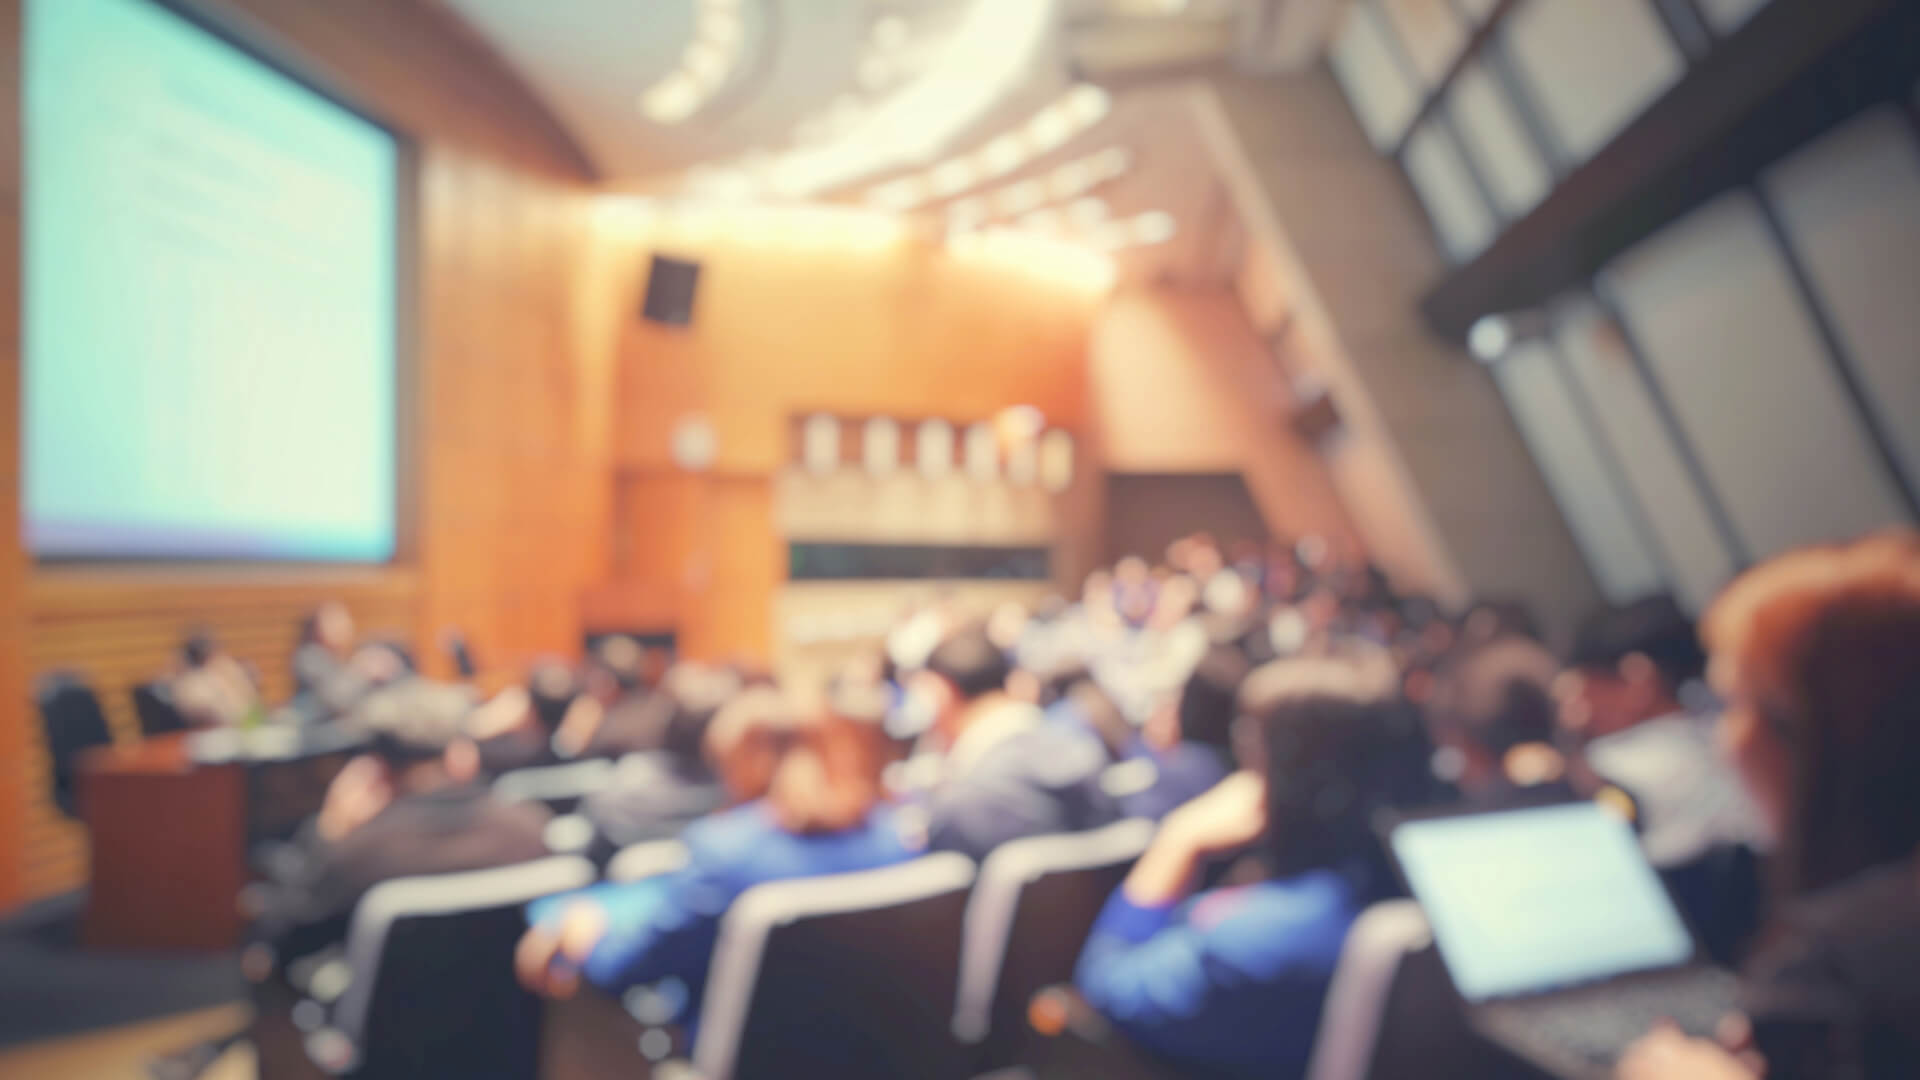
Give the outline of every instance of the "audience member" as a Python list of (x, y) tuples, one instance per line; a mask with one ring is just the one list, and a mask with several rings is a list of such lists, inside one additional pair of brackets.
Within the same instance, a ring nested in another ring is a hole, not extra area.
[(853, 717), (832, 709), (802, 707), (775, 690), (760, 688), (744, 692), (714, 719), (712, 736), (723, 749), (722, 773), (735, 790), (763, 790), (755, 801), (701, 820), (682, 835), (690, 859), (685, 869), (635, 883), (601, 886), (536, 904), (514, 962), (522, 982), (535, 991), (553, 997), (571, 996), (581, 978), (610, 993), (674, 976), (688, 988), (686, 1020), (692, 1024), (722, 916), (735, 898), (754, 885), (779, 880), (875, 868), (908, 859), (917, 849), (903, 834), (895, 810), (881, 801), (879, 731), (872, 716)]
[(489, 868), (547, 855), (542, 833), (550, 815), (537, 805), (498, 803), (480, 781), (476, 746), (461, 733), (466, 699), (441, 687), (433, 694), (388, 695), (372, 699), (347, 719), (372, 735), (373, 750), (349, 763), (330, 785), (322, 811), (296, 841), (297, 857), (283, 862), (278, 880), (269, 883), (253, 937), (269, 946), (277, 966), (343, 941), (355, 903), (372, 886), (396, 877)]
[(1703, 620), (1712, 680), (1724, 701), (1720, 736), (1773, 836), (1773, 921), (1743, 978), (1744, 1019), (1728, 1025), (1729, 1049), (1664, 1028), (1640, 1042), (1619, 1067), (1623, 1080), (1669, 1080), (1764, 1076), (1771, 1080), (1887, 1080), (1920, 1076), (1920, 783), (1920, 534), (1902, 532), (1784, 554), (1742, 575), (1714, 603)]
[(196, 727), (230, 727), (256, 723), (264, 718), (265, 712), (257, 681), (247, 667), (222, 648), (209, 631), (197, 630), (187, 636), (180, 649), (177, 668), (170, 680), (170, 690), (174, 707), (189, 724)]
[(646, 684), (647, 652), (637, 641), (624, 635), (614, 635), (601, 640), (590, 650), (581, 677), (581, 693), (572, 701), (553, 737), (554, 751), (562, 758), (613, 758), (660, 749), (664, 735), (662, 710), (656, 706)]
[(356, 649), (356, 630), (351, 614), (343, 604), (328, 601), (303, 619), (292, 662), (295, 697), (293, 705), (308, 720), (329, 720), (347, 713), (375, 690), (400, 678), (407, 670), (401, 656), (381, 644)]
[(555, 736), (583, 693), (573, 668), (554, 659), (535, 663), (524, 686), (506, 689), (476, 710), (467, 720), (467, 732), (479, 750), (482, 771), (492, 777), (518, 769), (556, 763)]
[(1508, 636), (1471, 644), (1442, 671), (1425, 715), (1436, 751), (1434, 771), (1441, 780), (1455, 787), (1466, 802), (1487, 807), (1574, 795), (1567, 756), (1556, 744), (1556, 710), (1551, 688), (1560, 666), (1551, 653), (1531, 638)]
[[(1101, 914), (1081, 955), (1076, 980), (1087, 1000), (1136, 1043), (1185, 1067), (1234, 1076), (1300, 1075), (1312, 1047), (1322, 1003), (1348, 927), (1363, 908), (1385, 893), (1389, 882), (1369, 818), (1394, 798), (1381, 758), (1401, 728), (1397, 675), (1382, 655), (1278, 661), (1251, 674), (1239, 692), (1241, 743), (1252, 751), (1250, 766), (1168, 816), (1150, 847)], [(1205, 863), (1258, 843), (1267, 880), (1191, 895)]]
[(1233, 770), (1231, 732), (1239, 686), (1249, 672), (1248, 660), (1238, 648), (1218, 644), (1209, 649), (1181, 687), (1176, 697), (1154, 713), (1133, 746), (1131, 757), (1151, 764), (1153, 776), (1150, 786), (1120, 799), (1126, 815), (1159, 820), (1181, 805), (1213, 788)]
[[(644, 720), (658, 749), (624, 756), (616, 767), (612, 784), (584, 798), (580, 810), (611, 849), (676, 835), (691, 821), (722, 806), (747, 802), (765, 794), (763, 780), (735, 775), (729, 788), (711, 762), (734, 762), (733, 748), (709, 737), (712, 721), (721, 708), (741, 690), (737, 676), (728, 669), (683, 662), (667, 672), (659, 691), (647, 700)], [(738, 730), (720, 733), (720, 739), (738, 738)]]
[(1038, 706), (1012, 698), (1005, 689), (1010, 669), (1007, 658), (978, 625), (968, 625), (950, 634), (930, 653), (925, 668), (909, 678), (909, 695), (919, 699), (934, 721), (930, 739), (940, 752), (939, 775), (926, 796), (930, 844), (937, 849), (959, 851), (979, 860), (1006, 840), (1033, 835), (1081, 830), (1116, 821), (1120, 810), (1099, 783), (1110, 756), (1098, 739), (1063, 725), (1046, 725)]

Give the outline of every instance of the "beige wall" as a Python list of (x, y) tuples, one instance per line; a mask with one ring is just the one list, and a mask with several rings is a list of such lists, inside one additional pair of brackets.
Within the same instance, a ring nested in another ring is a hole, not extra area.
[(1369, 546), (1396, 577), (1432, 589), (1454, 604), (1476, 596), (1518, 596), (1530, 602), (1549, 628), (1562, 632), (1600, 601), (1592, 576), (1486, 371), (1431, 334), (1420, 321), (1418, 299), (1445, 271), (1427, 225), (1397, 168), (1369, 145), (1326, 71), (1272, 77), (1222, 76), (1211, 81), (1216, 98), (1209, 135), (1231, 171), (1229, 186), (1261, 259), (1266, 288), (1295, 319), (1292, 361), (1323, 376), (1333, 389), (1347, 424), (1327, 455), (1334, 477)]
[(1290, 397), (1234, 294), (1225, 289), (1196, 291), (1149, 287), (1123, 292), (1111, 298), (1094, 323), (1089, 345), (1089, 395), (1102, 468), (1115, 473), (1239, 473), (1274, 534), (1353, 537), (1355, 532), (1322, 461), (1287, 425)]

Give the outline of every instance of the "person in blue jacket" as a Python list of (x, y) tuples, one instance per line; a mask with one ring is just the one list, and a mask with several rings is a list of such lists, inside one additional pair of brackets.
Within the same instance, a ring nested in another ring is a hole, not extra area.
[[(1247, 767), (1167, 817), (1152, 844), (1098, 918), (1077, 966), (1076, 983), (1085, 998), (1137, 1046), (1207, 1076), (1298, 1077), (1305, 1068), (1319, 1021), (1322, 1002), (1351, 921), (1388, 889), (1389, 875), (1369, 821), (1398, 791), (1393, 779), (1414, 751), (1406, 740), (1419, 729), (1400, 699), (1394, 666), (1382, 653), (1369, 652), (1272, 662), (1250, 674), (1239, 692), (1236, 743)], [(1250, 848), (1265, 880), (1194, 894), (1195, 882), (1208, 862)]]
[(1141, 790), (1121, 797), (1122, 808), (1128, 816), (1161, 820), (1177, 808), (1214, 787), (1234, 770), (1231, 737), (1237, 692), (1251, 669), (1243, 651), (1232, 645), (1218, 644), (1211, 646), (1185, 680), (1177, 694), (1150, 717), (1127, 756), (1131, 760), (1151, 764), (1153, 781)]
[(695, 822), (681, 835), (689, 860), (681, 870), (632, 883), (606, 884), (536, 903), (529, 909), (530, 928), (517, 949), (515, 963), (521, 982), (536, 993), (563, 998), (575, 993), (580, 979), (616, 995), (634, 986), (677, 978), (687, 991), (681, 1020), (693, 1024), (721, 920), (731, 902), (755, 884), (870, 869), (905, 861), (920, 852), (892, 807), (882, 801), (878, 716), (853, 707), (804, 708), (771, 688), (747, 691), (721, 711), (710, 734), (731, 789), (764, 793), (734, 808)]

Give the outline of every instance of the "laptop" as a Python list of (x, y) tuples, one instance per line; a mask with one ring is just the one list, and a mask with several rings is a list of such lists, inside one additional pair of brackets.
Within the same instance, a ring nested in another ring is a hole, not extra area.
[(1664, 1017), (1694, 1035), (1711, 1035), (1722, 1017), (1733, 1009), (1735, 981), (1730, 973), (1700, 963), (1696, 943), (1626, 821), (1596, 803), (1585, 802), (1399, 821), (1387, 837), (1397, 866), (1428, 918), (1439, 953), (1476, 1029), (1556, 1077), (1607, 1077), (1620, 1054)]

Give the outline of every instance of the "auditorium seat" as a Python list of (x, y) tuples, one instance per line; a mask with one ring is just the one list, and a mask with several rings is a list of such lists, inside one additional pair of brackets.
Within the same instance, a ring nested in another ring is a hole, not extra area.
[(87, 750), (113, 743), (111, 732), (96, 692), (78, 674), (68, 671), (54, 671), (42, 676), (36, 684), (35, 697), (41, 717), (51, 765), (51, 799), (68, 818), (80, 817), (77, 786), (80, 758)]
[(164, 680), (153, 680), (133, 686), (131, 696), (136, 715), (143, 737), (152, 737), (186, 730), (189, 726), (185, 718), (174, 704), (170, 685)]
[(557, 765), (527, 767), (503, 773), (492, 783), (495, 797), (508, 802), (538, 801), (556, 813), (569, 813), (576, 809), (583, 798), (607, 787), (613, 778), (614, 764), (605, 760), (596, 759)]
[(1044, 986), (1069, 980), (1086, 937), (1099, 912), (1153, 837), (1154, 823), (1137, 818), (1081, 833), (1032, 837), (1003, 844), (984, 861), (965, 913), (960, 978), (953, 1029), (962, 1044), (977, 1047), (976, 1069), (993, 1071), (1022, 1061), (1021, 1047), (1030, 1040), (1026, 1009), (1033, 994)]
[(1350, 930), (1329, 988), (1305, 1080), (1423, 1080), (1434, 1076), (1530, 1077), (1535, 1074), (1472, 1032), (1437, 954), (1426, 918), (1415, 901), (1400, 899), (1377, 903), (1361, 914)]
[(692, 1063), (701, 1080), (770, 1080), (804, 1074), (846, 1080), (955, 1080), (968, 1074), (963, 1055), (951, 1035), (962, 919), (975, 867), (964, 856), (949, 853), (926, 856), (896, 867), (759, 885), (737, 899), (725, 916), (711, 966)]
[(310, 1059), (330, 1076), (377, 1080), (439, 1076), (504, 1080), (530, 1080), (536, 1073), (540, 1019), (539, 1002), (516, 983), (510, 957), (525, 927), (523, 907), (536, 898), (590, 885), (596, 875), (585, 859), (561, 856), (502, 868), (400, 879), (377, 885), (357, 905), (346, 948), (346, 984), (328, 1006), (311, 1000), (296, 1006), (295, 1020), (313, 1028), (306, 1041)]

